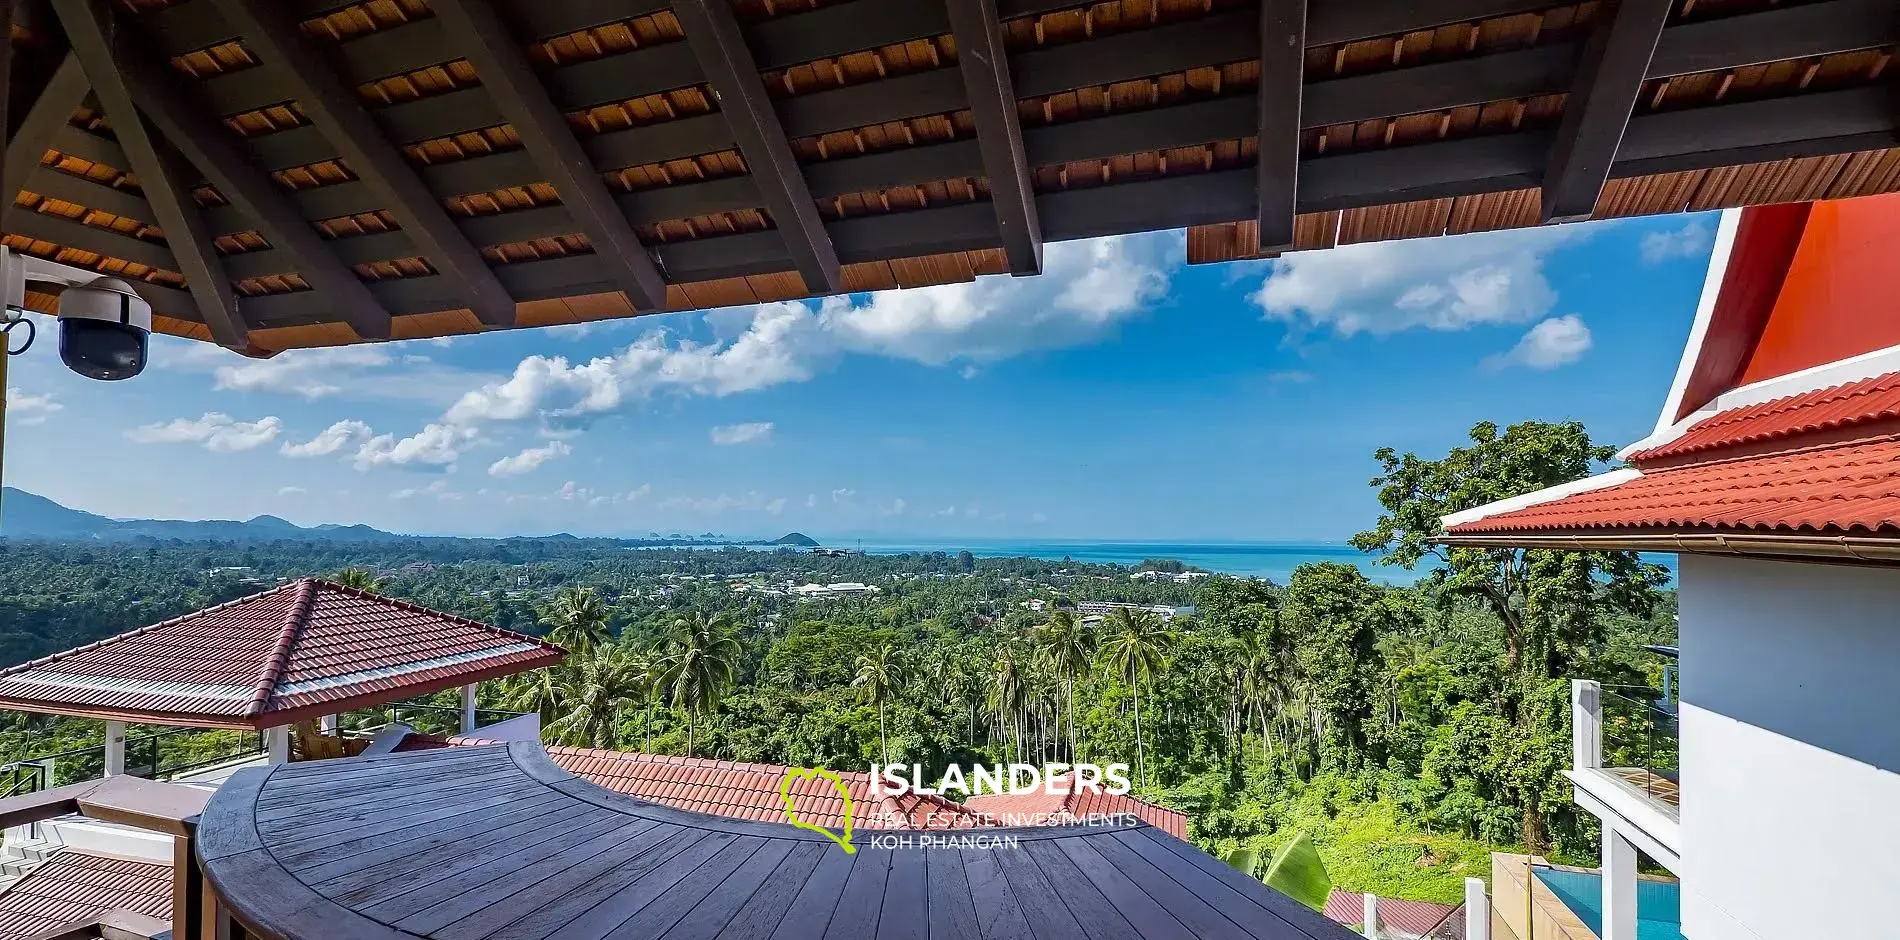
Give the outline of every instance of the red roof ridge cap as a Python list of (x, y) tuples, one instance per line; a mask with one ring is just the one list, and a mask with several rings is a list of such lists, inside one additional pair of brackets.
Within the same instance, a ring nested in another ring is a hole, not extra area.
[(58, 652), (13, 666), (0, 669), (0, 677), (8, 676), (52, 663), (62, 659), (136, 637), (268, 596), (297, 586), (297, 582), (289, 582), (266, 590), (230, 600), (213, 606), (179, 615), (159, 622), (120, 633), (71, 649)]
[(279, 637), (264, 664), (251, 701), (244, 710), (244, 717), (255, 717), (265, 710), (280, 679), (288, 665), (291, 653), (312, 611), (321, 582), (314, 578), (306, 578), (295, 583), (297, 592), (284, 618)]

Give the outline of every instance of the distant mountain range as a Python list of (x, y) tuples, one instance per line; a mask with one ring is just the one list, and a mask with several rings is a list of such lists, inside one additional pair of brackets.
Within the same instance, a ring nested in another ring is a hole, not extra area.
[[(262, 515), (243, 521), (219, 520), (119, 520), (67, 507), (39, 495), (8, 487), (0, 491), (0, 537), (68, 541), (123, 541), (143, 538), (184, 540), (257, 541), (287, 540), (357, 542), (408, 540), (422, 537), (389, 532), (364, 525), (321, 525), (306, 528), (272, 515)], [(815, 546), (819, 543), (795, 532), (775, 541), (731, 542), (711, 533), (696, 537), (680, 536), (615, 540), (643, 544), (766, 544)], [(571, 540), (576, 537), (564, 533), (543, 538)]]
[(410, 538), (362, 525), (301, 527), (275, 516), (261, 515), (245, 521), (213, 520), (116, 520), (84, 511), (72, 509), (38, 495), (9, 487), (0, 492), (0, 534), (11, 538), (34, 539), (115, 541), (139, 538), (194, 540), (272, 540), (276, 539), (362, 541), (396, 540)]

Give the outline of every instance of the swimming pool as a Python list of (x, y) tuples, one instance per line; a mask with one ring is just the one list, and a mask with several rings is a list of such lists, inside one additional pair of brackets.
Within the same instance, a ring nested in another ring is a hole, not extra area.
[[(1638, 879), (1637, 886), (1637, 940), (1684, 940), (1680, 927), (1680, 892), (1678, 883)], [(1580, 872), (1540, 868), (1535, 870), (1536, 877), (1555, 894), (1589, 927), (1601, 937), (1602, 931), (1602, 900), (1601, 875), (1593, 872)]]

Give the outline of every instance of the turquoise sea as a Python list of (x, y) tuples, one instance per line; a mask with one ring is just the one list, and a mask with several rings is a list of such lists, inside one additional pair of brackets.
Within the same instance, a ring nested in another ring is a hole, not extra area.
[(859, 548), (870, 554), (890, 554), (936, 552), (955, 553), (966, 550), (979, 557), (1029, 557), (1054, 560), (1068, 558), (1078, 562), (1133, 565), (1147, 559), (1173, 559), (1195, 567), (1226, 574), (1262, 577), (1285, 583), (1296, 566), (1307, 562), (1328, 561), (1359, 565), (1369, 577), (1398, 584), (1412, 581), (1418, 573), (1378, 564), (1376, 558), (1343, 543), (1294, 542), (1173, 542), (998, 539), (935, 539), (879, 540), (867, 538), (861, 541), (842, 539), (826, 543), (834, 547)]
[[(1278, 541), (1219, 541), (1197, 542), (918, 538), (906, 539), (846, 539), (827, 540), (828, 547), (860, 549), (870, 554), (889, 554), (942, 552), (952, 554), (966, 550), (979, 557), (1028, 557), (1056, 560), (1067, 558), (1079, 562), (1133, 565), (1147, 559), (1173, 559), (1198, 568), (1229, 575), (1263, 577), (1284, 585), (1298, 565), (1311, 562), (1336, 562), (1356, 565), (1371, 579), (1399, 585), (1412, 582), (1430, 570), (1424, 562), (1416, 571), (1380, 564), (1377, 558), (1343, 543)], [(1644, 555), (1645, 559), (1674, 569), (1675, 555)]]

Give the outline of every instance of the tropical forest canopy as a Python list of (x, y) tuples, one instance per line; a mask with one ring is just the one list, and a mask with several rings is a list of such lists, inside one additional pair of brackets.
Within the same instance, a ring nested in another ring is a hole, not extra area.
[[(1675, 642), (1674, 602), (1665, 570), (1629, 554), (1450, 549), (1431, 542), (1443, 514), (1591, 474), (1612, 457), (1578, 424), (1477, 425), (1465, 445), (1436, 458), (1379, 451), (1373, 481), (1382, 510), (1352, 542), (1382, 562), (1429, 571), (1408, 587), (1380, 584), (1349, 564), (1307, 563), (1285, 584), (1217, 576), (1186, 583), (1134, 578), (1130, 567), (948, 554), (825, 557), (794, 550), (637, 549), (586, 540), (0, 543), (0, 663), (16, 663), (253, 592), (284, 578), (321, 574), (510, 629), (552, 636), (573, 651), (567, 666), (483, 686), (483, 706), (541, 712), (550, 742), (858, 770), (875, 761), (918, 763), (933, 775), (951, 762), (1128, 762), (1140, 795), (1187, 812), (1195, 841), (1218, 853), (1247, 847), (1266, 855), (1299, 832), (1310, 832), (1341, 888), (1455, 903), (1465, 876), (1486, 876), (1494, 847), (1582, 859), (1596, 856), (1595, 822), (1569, 803), (1569, 680), (1592, 677), (1613, 685), (1654, 686), (1661, 666), (1643, 645)], [(98, 723), (9, 716), (0, 721), (0, 761), (97, 742)], [(1124, 609), (1095, 622), (1073, 608), (1091, 599), (1196, 608), (1171, 620)], [(844, 581), (876, 585), (879, 593), (802, 600), (785, 585)]]

